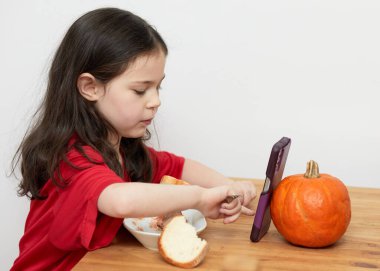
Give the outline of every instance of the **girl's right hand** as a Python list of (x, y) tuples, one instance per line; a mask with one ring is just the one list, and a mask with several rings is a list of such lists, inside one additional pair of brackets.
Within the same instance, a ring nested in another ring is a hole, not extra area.
[(237, 220), (242, 210), (242, 206), (240, 200), (236, 199), (230, 202), (231, 203), (226, 202), (227, 195), (228, 196), (236, 195), (237, 192), (233, 190), (232, 186), (219, 186), (211, 188), (205, 189), (202, 192), (201, 198), (198, 209), (202, 212), (204, 216), (208, 218), (215, 219), (224, 218), (223, 221), (225, 224), (233, 222)]

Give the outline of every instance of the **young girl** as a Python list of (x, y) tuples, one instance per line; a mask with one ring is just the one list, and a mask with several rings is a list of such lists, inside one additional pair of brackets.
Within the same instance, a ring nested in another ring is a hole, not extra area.
[[(206, 217), (213, 219), (223, 218), (225, 223), (234, 222), (241, 214), (254, 215), (251, 209), (245, 208), (257, 194), (252, 182), (234, 182), (197, 162), (166, 152), (159, 152), (143, 144), (150, 134), (147, 128), (154, 118), (160, 104), (159, 93), (160, 85), (165, 76), (164, 71), (167, 48), (161, 36), (141, 18), (129, 12), (113, 8), (105, 8), (92, 11), (79, 18), (69, 29), (56, 53), (51, 66), (46, 94), (39, 112), (39, 117), (20, 145), (18, 152), (22, 175), (19, 194), (31, 197), (30, 211), (26, 221), (25, 232), (19, 243), (20, 253), (11, 270), (69, 270), (89, 251), (109, 245), (121, 226), (123, 218), (154, 216), (191, 208), (200, 210)], [(187, 180), (192, 186), (156, 185), (164, 174)], [(224, 200), (233, 193), (241, 196), (229, 203)]]

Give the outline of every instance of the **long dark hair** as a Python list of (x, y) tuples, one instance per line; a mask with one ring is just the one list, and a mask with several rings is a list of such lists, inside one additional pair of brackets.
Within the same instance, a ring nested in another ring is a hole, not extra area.
[[(65, 183), (59, 171), (59, 164), (65, 157), (70, 139), (75, 133), (78, 138), (73, 147), (85, 155), (81, 146), (88, 145), (100, 152), (106, 164), (121, 177), (124, 171), (119, 162), (117, 153), (107, 139), (110, 133), (116, 133), (115, 129), (97, 112), (93, 102), (88, 101), (81, 96), (77, 88), (77, 80), (80, 74), (87, 72), (92, 74), (96, 79), (105, 84), (115, 77), (121, 74), (137, 57), (160, 50), (166, 55), (168, 51), (164, 41), (155, 29), (141, 18), (128, 11), (112, 8), (103, 8), (88, 12), (75, 21), (64, 37), (55, 55), (50, 69), (46, 94), (40, 106), (35, 115), (35, 121), (26, 134), (17, 151), (13, 161), (13, 173), (20, 160), (22, 177), (18, 193), (21, 197), (25, 195), (33, 199), (43, 199), (40, 191), (49, 178), (59, 187), (63, 187)], [(143, 138), (122, 138), (120, 145), (124, 156), (126, 169), (132, 181), (150, 181), (152, 174), (151, 162), (144, 141), (150, 137), (149, 130)]]

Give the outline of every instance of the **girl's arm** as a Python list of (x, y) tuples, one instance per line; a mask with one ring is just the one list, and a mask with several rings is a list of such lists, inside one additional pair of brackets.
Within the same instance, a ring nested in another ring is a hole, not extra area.
[(239, 200), (235, 200), (230, 203), (225, 202), (226, 196), (236, 194), (232, 187), (228, 186), (220, 186), (209, 189), (194, 185), (179, 186), (175, 185), (165, 185), (146, 183), (117, 183), (107, 186), (101, 193), (98, 200), (98, 210), (103, 213), (112, 217), (117, 217), (121, 218), (128, 217), (147, 217), (161, 215), (177, 211), (188, 209), (196, 209), (200, 211), (207, 217), (215, 219), (218, 218), (224, 218), (224, 223), (229, 223), (234, 221), (239, 217), (242, 207)]
[(254, 211), (247, 208), (250, 204), (252, 200), (256, 197), (256, 188), (254, 184), (250, 181), (234, 181), (230, 179), (200, 163), (190, 159), (185, 159), (185, 161), (182, 175), (182, 179), (189, 182), (191, 184), (195, 184), (204, 187), (214, 187), (222, 185), (228, 185), (241, 196), (240, 199), (243, 206), (242, 212), (247, 215), (253, 215)]
[(197, 185), (204, 187), (213, 187), (223, 185), (231, 185), (234, 181), (225, 177), (221, 174), (196, 161), (189, 159), (185, 159), (182, 175), (182, 179), (192, 184)]

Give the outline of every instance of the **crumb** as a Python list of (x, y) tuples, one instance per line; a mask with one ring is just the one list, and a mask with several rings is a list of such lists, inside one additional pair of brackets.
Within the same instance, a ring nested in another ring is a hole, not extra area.
[(158, 217), (153, 217), (149, 224), (150, 228), (156, 231), (162, 231), (164, 225), (163, 224), (163, 216), (156, 216)]

